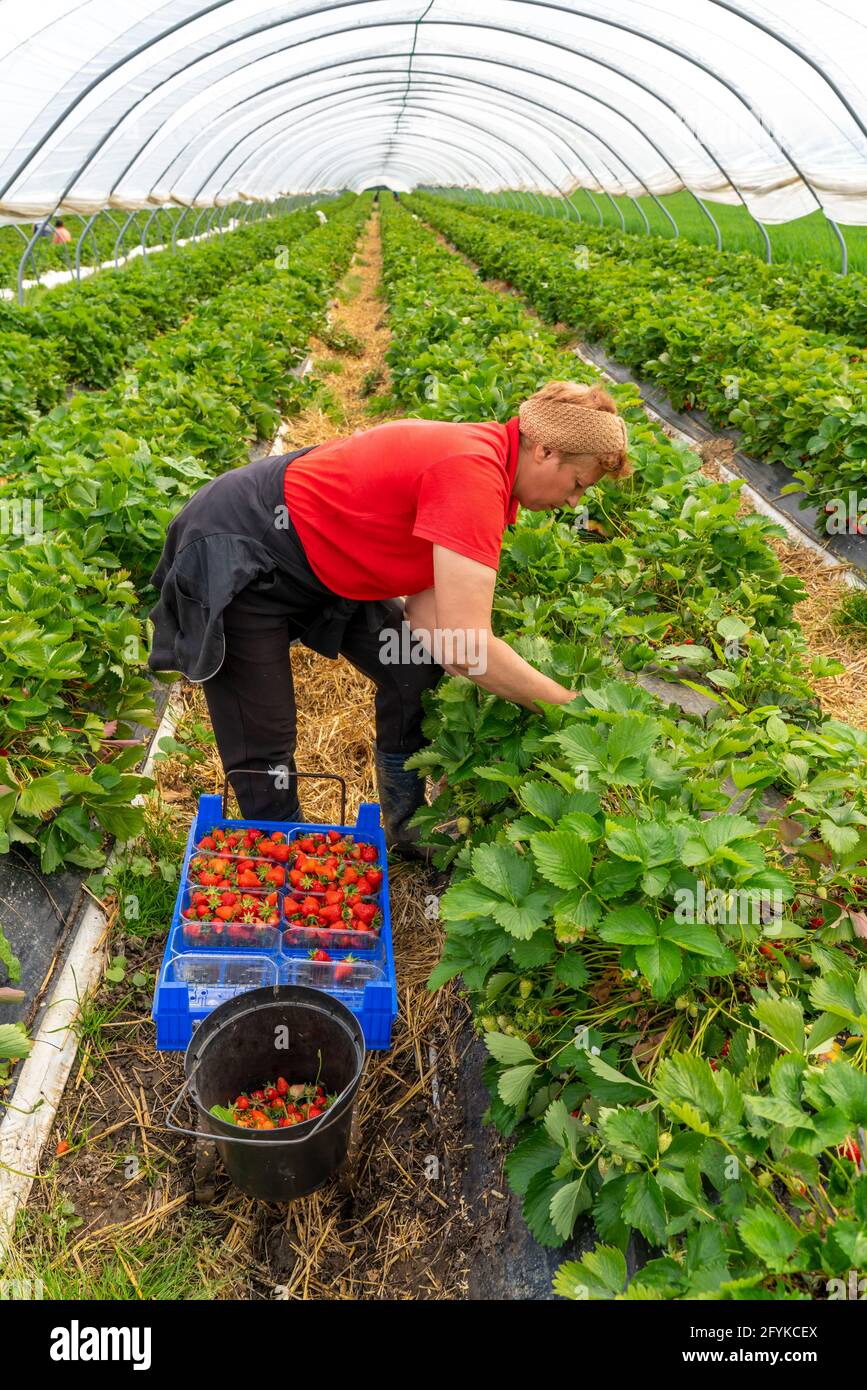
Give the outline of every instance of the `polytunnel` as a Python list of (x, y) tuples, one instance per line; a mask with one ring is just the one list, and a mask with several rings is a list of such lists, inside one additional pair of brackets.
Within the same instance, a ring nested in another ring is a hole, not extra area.
[(692, 1360), (862, 1364), (867, 1201), (867, 9), (846, 0), (0, 0), (0, 1301), (23, 1304), (57, 1360), (117, 1360), (154, 1370), (178, 1357), (157, 1304), (180, 1303), (198, 1374), (281, 1365), (283, 1301), (571, 1301), (574, 1330), (629, 1378)]
[(833, 223), (867, 223), (867, 129), (860, 109), (867, 40), (858, 3), (736, 4), (716, 0), (578, 5), (534, 0), (477, 0), (470, 6), (443, 0), (409, 6), (392, 0), (342, 0), (338, 3), (263, 5), (247, 0), (124, 5), (96, 0), (74, 5), (6, 0), (0, 65), (3, 143), (0, 164), (0, 214), (16, 219), (111, 208), (219, 207), (240, 199), (269, 201), (288, 193), (345, 188), (468, 185), (487, 190), (509, 187), (566, 195), (580, 187), (601, 195), (661, 195), (685, 189), (699, 198), (744, 205), (759, 222), (781, 223), (820, 208)]

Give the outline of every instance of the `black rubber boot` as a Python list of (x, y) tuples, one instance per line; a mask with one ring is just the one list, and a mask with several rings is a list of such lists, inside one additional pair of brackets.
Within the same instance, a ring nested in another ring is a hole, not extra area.
[(374, 746), (375, 768), (378, 794), (388, 850), (400, 856), (429, 862), (430, 852), (419, 845), (419, 831), (408, 824), (412, 816), (425, 802), (425, 780), (414, 770), (404, 769), (404, 763), (409, 754), (401, 753), (383, 753)]

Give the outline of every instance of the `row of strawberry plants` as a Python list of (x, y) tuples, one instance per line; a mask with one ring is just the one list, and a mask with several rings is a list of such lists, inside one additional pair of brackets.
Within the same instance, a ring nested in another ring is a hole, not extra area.
[(22, 307), (0, 300), (0, 352), (5, 362), (0, 384), (0, 430), (23, 429), (62, 399), (69, 384), (92, 388), (107, 387), (141, 343), (181, 323), (198, 306), (239, 276), (317, 224), (313, 212), (300, 211), (144, 262), (140, 260), (121, 270), (110, 270), (83, 282), (46, 292), (34, 307)]
[[(487, 208), (481, 215), (504, 226), (571, 247), (593, 249), (607, 256), (674, 272), (679, 278), (725, 297), (733, 292), (746, 297), (752, 304), (786, 312), (794, 322), (848, 340), (852, 345), (867, 346), (867, 274), (855, 272), (844, 276), (821, 264), (769, 264), (750, 252), (734, 252), (698, 245), (684, 238), (655, 235), (649, 237), (581, 222), (498, 208)], [(479, 215), (478, 204), (458, 202), (463, 211)]]
[[(63, 245), (53, 243), (54, 223), (50, 223), (52, 236), (39, 239), (35, 245), (36, 266), (39, 276), (49, 270), (64, 271), (74, 265), (76, 245), (84, 224), (77, 217), (64, 219), (74, 241)], [(90, 266), (112, 260), (120, 225), (103, 216), (95, 222), (82, 249), (81, 265)], [(16, 289), (18, 269), (26, 244), (18, 230), (11, 226), (0, 227), (0, 287)], [(161, 245), (169, 241), (175, 224), (182, 215), (184, 209), (166, 209), (150, 223), (146, 239), (146, 247)], [(125, 234), (122, 249), (123, 254), (140, 245), (144, 226), (150, 215), (146, 209), (135, 215)], [(188, 212), (180, 233), (181, 238), (191, 233), (197, 214)], [(25, 268), (25, 279), (35, 279), (32, 261), (28, 261)], [(21, 224), (29, 240), (34, 228), (34, 223)]]
[(140, 814), (129, 802), (144, 783), (133, 771), (141, 750), (128, 744), (131, 724), (154, 722), (151, 689), (144, 667), (148, 642), (142, 613), (150, 605), (146, 582), (160, 552), (168, 522), (193, 491), (210, 477), (245, 461), (252, 438), (272, 435), (281, 413), (297, 408), (311, 388), (291, 376), (313, 330), (322, 327), (329, 295), (351, 256), (366, 205), (357, 199), (290, 246), (279, 270), (271, 259), (213, 299), (186, 326), (155, 341), (108, 391), (76, 397), (38, 423), (28, 438), (6, 445), (0, 506), (26, 523), (8, 537), (0, 561), (5, 582), (0, 614), (0, 701), (0, 853), (16, 842), (32, 846), (47, 871), (65, 862), (90, 868), (101, 863), (104, 832), (125, 837), (137, 830)]
[[(840, 665), (825, 657), (811, 658), (791, 610), (806, 595), (801, 581), (785, 575), (767, 539), (786, 534), (764, 516), (738, 519), (739, 488), (703, 479), (695, 453), (669, 442), (659, 451), (660, 433), (650, 429), (633, 388), (617, 388), (621, 400), (628, 401), (634, 452), (641, 467), (624, 487), (596, 489), (586, 500), (587, 524), (608, 543), (582, 546), (580, 578), (588, 592), (561, 610), (557, 600), (518, 607), (521, 639), (533, 644), (556, 622), (567, 620), (580, 640), (605, 637), (615, 658), (633, 672), (648, 669), (669, 676), (683, 670), (702, 680), (709, 696), (733, 710), (774, 703), (802, 722), (815, 721), (817, 705), (811, 682), (840, 672)], [(443, 255), (452, 286), (449, 302), (426, 303), (423, 294), (412, 309), (424, 332), (424, 350), (412, 358), (392, 361), (392, 377), (401, 403), (440, 418), (502, 417), (522, 391), (529, 393), (545, 371), (591, 380), (595, 374), (573, 356), (557, 349), (554, 335), (529, 318), (515, 299), (500, 295), (486, 301), (484, 317), (478, 319), (478, 280), (449, 254)], [(555, 590), (560, 568), (549, 542), (550, 522), (538, 519), (523, 530), (513, 569), (542, 590), (550, 567)], [(509, 396), (503, 394), (501, 360), (511, 353)], [(504, 612), (511, 602), (508, 578), (504, 579), (498, 604)], [(415, 273), (409, 260), (406, 278)]]
[(786, 312), (769, 310), (735, 291), (721, 297), (711, 286), (685, 281), (665, 267), (595, 251), (577, 260), (574, 249), (541, 239), (530, 249), (525, 234), (435, 198), (418, 196), (411, 204), (490, 275), (504, 278), (520, 289), (547, 320), (567, 323), (591, 339), (603, 341), (614, 356), (644, 378), (661, 385), (676, 408), (702, 407), (717, 424), (739, 428), (744, 449), (762, 460), (785, 463), (796, 480), (783, 491), (800, 494), (800, 505), (819, 507), (819, 523), (867, 535), (867, 368), (861, 348), (795, 324)]
[[(831, 720), (790, 721), (781, 705), (721, 703), (707, 718), (687, 715), (618, 678), (595, 604), (606, 618), (613, 593), (601, 554), (616, 566), (621, 539), (596, 545), (559, 517), (521, 517), (505, 540), (495, 615), (497, 631), (540, 667), (583, 692), (573, 704), (532, 714), (450, 677), (429, 698), (425, 728), (430, 744), (413, 763), (445, 784), (418, 822), (453, 882), (441, 900), (446, 945), (431, 986), (461, 975), (489, 1050), (490, 1119), (515, 1142), (506, 1165), (534, 1236), (547, 1245), (563, 1244), (584, 1212), (591, 1215), (602, 1240), (582, 1262), (562, 1267), (556, 1288), (575, 1298), (821, 1298), (825, 1282), (863, 1264), (867, 1185), (861, 1162), (867, 1113), (867, 983), (862, 936), (867, 932), (867, 735)], [(441, 418), (508, 418), (530, 386), (554, 376), (590, 377), (546, 330), (489, 290), (403, 211), (386, 208), (382, 218), (394, 388), (403, 407)], [(720, 487), (697, 476), (688, 456), (646, 421), (631, 388), (616, 388), (633, 440), (637, 474), (621, 488), (603, 486), (604, 512), (628, 537), (633, 519), (661, 499), (654, 526), (668, 541), (666, 564), (697, 606), (711, 577), (725, 574), (725, 546), (715, 552), (716, 527), (703, 533), (703, 550), (690, 550), (689, 517), (722, 504)], [(766, 635), (789, 629), (792, 596), (760, 532), (744, 519), (751, 538), (734, 575), (772, 604), (753, 613), (748, 587), (720, 618), (763, 627)], [(655, 545), (641, 535), (621, 568), (627, 617), (657, 605)], [(625, 1248), (636, 1230), (655, 1248), (655, 1256), (627, 1282)], [(761, 794), (773, 785), (785, 791), (785, 813), (766, 819)], [(723, 785), (729, 777), (743, 797), (734, 811)], [(684, 528), (673, 498), (692, 500)], [(692, 587), (687, 572), (694, 561), (704, 570)]]

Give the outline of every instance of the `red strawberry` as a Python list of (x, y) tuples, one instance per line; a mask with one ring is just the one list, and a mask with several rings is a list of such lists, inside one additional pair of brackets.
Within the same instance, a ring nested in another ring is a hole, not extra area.
[(311, 959), (321, 962), (326, 961), (330, 961), (332, 958), (326, 950), (319, 948), (311, 953)]
[(841, 1157), (859, 1165), (861, 1160), (861, 1151), (859, 1146), (852, 1137), (848, 1137), (843, 1144), (838, 1147), (838, 1152)]

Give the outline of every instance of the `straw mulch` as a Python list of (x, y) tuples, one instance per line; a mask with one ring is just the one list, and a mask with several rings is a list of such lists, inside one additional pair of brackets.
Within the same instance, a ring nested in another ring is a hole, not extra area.
[[(807, 591), (807, 599), (795, 606), (794, 615), (804, 633), (810, 655), (834, 658), (846, 667), (844, 674), (814, 681), (825, 716), (867, 729), (867, 652), (857, 636), (835, 626), (831, 616), (849, 591), (841, 569), (829, 566), (813, 551), (794, 542), (771, 540), (785, 573), (801, 578)], [(728, 439), (708, 440), (697, 449), (703, 460), (702, 472), (716, 480), (720, 475), (714, 463), (720, 462), (731, 468), (732, 443)], [(748, 496), (742, 493), (738, 515), (744, 515), (754, 510)]]

